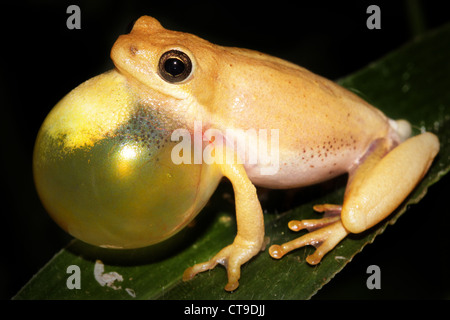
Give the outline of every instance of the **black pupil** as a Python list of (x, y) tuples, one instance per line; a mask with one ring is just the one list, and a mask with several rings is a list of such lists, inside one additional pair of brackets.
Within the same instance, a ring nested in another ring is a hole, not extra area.
[(180, 60), (175, 58), (168, 58), (164, 64), (164, 67), (165, 71), (175, 77), (183, 73), (185, 69), (185, 65), (184, 65), (183, 61)]

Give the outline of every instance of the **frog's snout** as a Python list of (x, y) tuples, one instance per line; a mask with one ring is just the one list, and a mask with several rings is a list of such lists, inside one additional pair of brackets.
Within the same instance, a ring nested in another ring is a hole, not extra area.
[[(38, 194), (51, 217), (64, 229), (76, 238), (95, 245), (122, 248), (137, 248), (159, 242), (169, 237), (190, 222), (206, 201), (198, 195), (198, 185), (201, 178), (201, 165), (175, 165), (170, 157), (174, 142), (170, 140), (172, 121), (148, 106), (142, 106), (122, 75), (116, 71), (111, 71), (89, 80), (77, 87), (59, 102), (48, 115), (39, 132), (36, 142), (33, 159), (33, 171)], [(172, 200), (175, 194), (177, 201)]]

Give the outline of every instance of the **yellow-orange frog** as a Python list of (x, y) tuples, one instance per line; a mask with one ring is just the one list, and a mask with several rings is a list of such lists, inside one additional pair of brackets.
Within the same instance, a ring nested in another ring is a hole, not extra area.
[(439, 149), (439, 142), (435, 135), (427, 132), (410, 138), (410, 125), (404, 120), (395, 121), (344, 88), (289, 62), (254, 51), (218, 46), (190, 34), (166, 30), (153, 18), (144, 15), (136, 22), (130, 34), (120, 36), (112, 48), (111, 56), (116, 68), (83, 83), (60, 101), (48, 115), (38, 135), (34, 155), (34, 174), (38, 192), (49, 213), (58, 224), (73, 236), (91, 244), (113, 248), (136, 248), (150, 245), (168, 238), (188, 224), (204, 206), (224, 176), (230, 180), (234, 188), (238, 231), (234, 242), (220, 251), (210, 260), (187, 269), (182, 278), (186, 280), (221, 263), (226, 266), (228, 275), (227, 291), (235, 290), (239, 286), (240, 267), (258, 253), (264, 245), (264, 226), (262, 210), (256, 194), (255, 185), (271, 188), (290, 188), (314, 184), (348, 172), (349, 180), (342, 205), (326, 204), (314, 206), (316, 211), (333, 213), (321, 219), (290, 222), (289, 227), (294, 230), (312, 227), (316, 230), (288, 243), (270, 246), (269, 252), (272, 257), (280, 258), (289, 251), (310, 244), (320, 244), (307, 261), (314, 265), (349, 233), (361, 233), (384, 219), (404, 200), (426, 173)]

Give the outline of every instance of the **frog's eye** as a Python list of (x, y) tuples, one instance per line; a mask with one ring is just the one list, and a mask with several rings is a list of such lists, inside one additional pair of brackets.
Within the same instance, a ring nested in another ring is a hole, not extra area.
[(170, 83), (178, 83), (187, 79), (191, 74), (192, 68), (192, 64), (191, 60), (188, 55), (181, 51), (177, 50), (171, 50), (164, 53), (160, 58), (158, 67), (159, 75), (166, 81)]

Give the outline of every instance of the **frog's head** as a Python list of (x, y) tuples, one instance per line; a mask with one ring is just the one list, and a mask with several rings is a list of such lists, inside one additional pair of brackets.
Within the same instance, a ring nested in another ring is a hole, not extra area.
[[(144, 23), (157, 23), (147, 18), (138, 22), (134, 29), (132, 39), (142, 37), (142, 42), (133, 42), (134, 50), (128, 38), (121, 38), (113, 51), (114, 61), (118, 68), (93, 78), (80, 85), (61, 100), (48, 115), (39, 132), (34, 150), (33, 168), (38, 194), (49, 213), (60, 226), (75, 237), (94, 245), (122, 248), (137, 248), (159, 242), (173, 235), (193, 219), (212, 194), (220, 178), (211, 168), (201, 164), (175, 164), (172, 160), (172, 149), (179, 141), (170, 141), (173, 130), (187, 127), (182, 117), (174, 117), (164, 110), (177, 109), (177, 95), (184, 90), (182, 84), (169, 100), (161, 97), (167, 94), (167, 88), (158, 89), (156, 83), (165, 81), (159, 71), (151, 66), (157, 66), (165, 52), (178, 48), (183, 50), (191, 62), (186, 78), (178, 83), (187, 82), (196, 66), (194, 57), (181, 46), (167, 48), (162, 44), (153, 50), (143, 49), (144, 37), (151, 36), (140, 31)], [(148, 70), (137, 71), (138, 66), (128, 61), (133, 57), (142, 63), (147, 60)], [(152, 90), (142, 92), (142, 84), (151, 86)], [(129, 43), (126, 57), (124, 51), (124, 43)], [(172, 59), (186, 59), (178, 56)]]
[(156, 19), (148, 16), (143, 16), (136, 21), (131, 32), (118, 38), (111, 51), (111, 57), (119, 71), (135, 80), (145, 88), (154, 90), (162, 94), (177, 100), (183, 100), (188, 99), (192, 104), (192, 99), (201, 104), (209, 104), (214, 95), (214, 89), (211, 85), (217, 80), (218, 66), (218, 59), (220, 47), (214, 46), (209, 42), (191, 34), (168, 30), (162, 27)]

